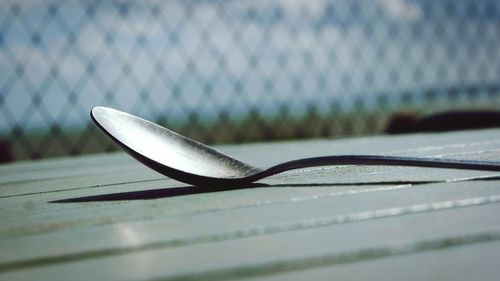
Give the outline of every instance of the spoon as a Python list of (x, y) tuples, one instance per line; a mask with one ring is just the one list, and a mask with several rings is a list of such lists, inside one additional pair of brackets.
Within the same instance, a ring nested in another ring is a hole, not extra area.
[(464, 160), (436, 158), (425, 158), (390, 156), (374, 155), (344, 155), (307, 158), (287, 162), (264, 169), (257, 168), (226, 155), (210, 147), (174, 132), (147, 120), (110, 108), (98, 106), (92, 109), (91, 116), (97, 125), (112, 139), (126, 150), (129, 154), (148, 167), (164, 175), (183, 182), (198, 186), (218, 186), (223, 187), (233, 185), (248, 184), (266, 177), (289, 170), (315, 166), (356, 164), (361, 165), (390, 165), (479, 170), (500, 171), (500, 162)]

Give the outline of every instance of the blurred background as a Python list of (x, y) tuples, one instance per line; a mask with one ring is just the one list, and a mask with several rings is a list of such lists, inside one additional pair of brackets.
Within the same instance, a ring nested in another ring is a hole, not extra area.
[(159, 1), (69, 1), (2, 0), (0, 4), (0, 135), (3, 161), (41, 158), (111, 151), (118, 149), (91, 122), (89, 111), (96, 105), (110, 106), (151, 120), (205, 143), (233, 143), (319, 137), (338, 137), (384, 133), (394, 115), (421, 116), (440, 112), (500, 109), (500, 2), (493, 0), (409, 0), (345, 1), (309, 0), (239, 1), (235, 0)]

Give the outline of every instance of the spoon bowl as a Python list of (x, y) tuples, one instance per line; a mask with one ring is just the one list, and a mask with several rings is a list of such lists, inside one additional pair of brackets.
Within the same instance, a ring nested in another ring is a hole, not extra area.
[(233, 158), (201, 143), (183, 136), (147, 120), (111, 108), (101, 107), (96, 107), (91, 110), (91, 115), (96, 124), (112, 139), (126, 150), (132, 156), (145, 165), (166, 176), (195, 185), (202, 185), (208, 183), (224, 184), (228, 182), (232, 183), (245, 178), (261, 171), (261, 170)]
[(162, 174), (182, 182), (198, 186), (212, 186), (225, 187), (233, 185), (249, 184), (262, 178), (289, 170), (315, 166), (356, 164), (361, 165), (392, 165), (429, 167), (500, 171), (500, 162), (431, 158), (404, 157), (377, 155), (347, 155), (318, 157), (301, 159), (287, 162), (265, 169), (260, 169), (240, 161), (201, 143), (188, 138), (154, 123), (130, 114), (110, 108), (98, 106), (92, 109), (91, 116), (94, 121), (111, 139), (117, 143), (136, 159), (145, 165)]

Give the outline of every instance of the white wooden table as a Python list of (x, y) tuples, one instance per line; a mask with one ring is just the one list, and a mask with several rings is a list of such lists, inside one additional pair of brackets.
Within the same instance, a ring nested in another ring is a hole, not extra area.
[[(197, 280), (202, 279), (319, 280), (365, 279), (376, 280), (500, 280), (500, 172), (492, 172), (400, 167), (348, 166), (326, 167), (292, 171), (263, 180), (252, 188), (216, 191), (186, 185), (153, 172), (123, 153), (16, 163), (0, 166), (0, 280)], [(224, 146), (218, 149), (259, 167), (301, 157), (352, 153), (421, 156), (441, 156), (451, 158), (500, 160), (500, 130), (489, 130), (332, 140), (320, 140)]]

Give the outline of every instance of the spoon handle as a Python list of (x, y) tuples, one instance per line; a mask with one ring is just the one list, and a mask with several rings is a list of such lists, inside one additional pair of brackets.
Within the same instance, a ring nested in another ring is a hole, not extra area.
[(262, 173), (268, 176), (290, 170), (308, 167), (334, 165), (381, 165), (404, 166), (428, 167), (435, 168), (447, 168), (473, 170), (500, 171), (500, 162), (496, 161), (461, 160), (455, 159), (450, 159), (427, 157), (414, 157), (394, 156), (372, 155), (342, 155), (338, 156), (329, 156), (300, 159), (283, 163), (269, 168)]

